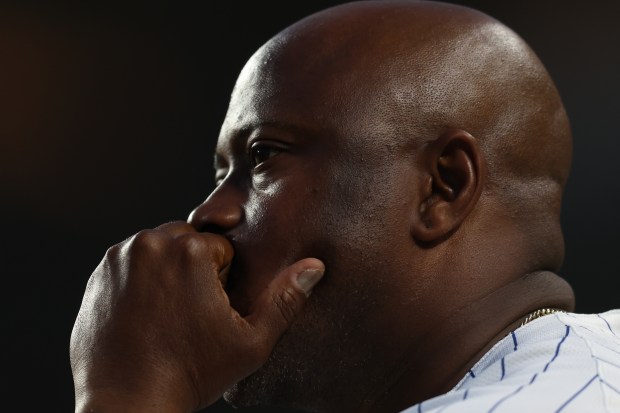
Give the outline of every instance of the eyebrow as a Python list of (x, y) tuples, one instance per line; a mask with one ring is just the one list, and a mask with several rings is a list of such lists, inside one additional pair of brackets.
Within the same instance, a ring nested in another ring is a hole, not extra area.
[[(259, 123), (246, 126), (233, 131), (230, 138), (230, 146), (232, 149), (232, 153), (238, 153), (241, 146), (245, 147), (245, 144), (250, 137), (255, 131), (266, 128), (287, 133), (302, 138), (308, 138), (318, 133), (317, 131), (305, 126), (301, 126), (279, 121), (264, 121)], [(226, 167), (228, 163), (224, 157), (217, 150), (217, 145), (214, 157), (214, 168), (217, 169)]]

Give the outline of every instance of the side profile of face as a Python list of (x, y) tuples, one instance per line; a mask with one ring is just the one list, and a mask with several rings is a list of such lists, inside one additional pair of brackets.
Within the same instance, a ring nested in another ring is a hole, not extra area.
[(308, 62), (306, 51), (318, 38), (296, 39), (292, 48), (284, 35), (257, 52), (245, 66), (234, 89), (217, 145), (215, 162), (217, 186), (209, 198), (192, 213), (189, 220), (196, 228), (223, 234), (231, 241), (235, 251), (228, 287), (231, 304), (242, 314), (246, 313), (259, 293), (280, 269), (304, 257), (317, 257), (326, 264), (326, 275), (314, 292), (306, 311), (279, 343), (267, 365), (232, 389), (225, 397), (234, 404), (277, 403), (296, 405), (320, 405), (321, 399), (337, 397), (339, 386), (350, 386), (352, 368), (372, 372), (377, 361), (370, 357), (383, 339), (394, 326), (389, 322), (395, 310), (389, 304), (399, 286), (394, 280), (387, 282), (384, 275), (409, 271), (402, 258), (410, 243), (408, 212), (414, 200), (409, 197), (416, 173), (412, 161), (383, 138), (390, 132), (366, 103), (374, 101), (365, 74), (352, 76), (346, 59), (332, 61), (329, 55), (315, 54), (316, 62)]
[[(235, 405), (272, 404), (338, 412), (356, 405), (370, 406), (406, 370), (417, 378), (419, 365), (432, 372), (440, 360), (445, 371), (417, 395), (428, 398), (458, 374), (464, 360), (443, 363), (447, 349), (438, 350), (427, 332), (444, 343), (456, 329), (436, 327), (440, 321), (448, 323), (453, 314), (529, 271), (558, 266), (563, 254), (558, 205), (570, 162), (570, 133), (561, 101), (545, 70), (530, 49), (511, 31), (492, 19), (472, 10), (432, 1), (357, 1), (312, 15), (279, 33), (252, 56), (237, 80), (218, 140), (215, 161), (217, 187), (188, 219), (197, 230), (220, 233), (230, 241), (235, 252), (226, 287), (232, 306), (244, 316), (279, 270), (305, 257), (322, 259), (327, 269), (303, 313), (277, 344), (267, 364), (226, 392), (225, 398)], [(510, 260), (487, 260), (487, 255), (506, 247)], [(489, 196), (483, 197), (487, 164), (494, 179)], [(545, 225), (530, 225), (519, 215), (539, 216)], [(468, 229), (452, 235), (474, 208)], [(473, 353), (486, 344), (482, 334), (479, 343), (468, 343)], [(435, 351), (436, 360), (423, 360), (428, 351)], [(542, 184), (530, 186), (533, 176)], [(513, 322), (520, 314), (506, 314)]]

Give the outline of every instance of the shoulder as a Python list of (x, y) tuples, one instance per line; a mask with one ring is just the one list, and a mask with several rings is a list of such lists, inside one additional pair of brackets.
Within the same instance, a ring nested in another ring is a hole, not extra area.
[(620, 338), (620, 309), (616, 310), (611, 310), (604, 313), (596, 314), (588, 314), (562, 313), (558, 314), (560, 320), (566, 324), (575, 327), (581, 328), (597, 335), (609, 336)]
[(563, 313), (540, 318), (516, 330), (498, 343), (480, 360), (452, 391), (412, 407), (404, 412), (444, 413), (470, 411), (496, 413), (520, 412), (529, 410), (542, 413), (560, 412), (564, 413), (585, 412), (620, 413), (620, 309), (600, 314), (585, 314)]

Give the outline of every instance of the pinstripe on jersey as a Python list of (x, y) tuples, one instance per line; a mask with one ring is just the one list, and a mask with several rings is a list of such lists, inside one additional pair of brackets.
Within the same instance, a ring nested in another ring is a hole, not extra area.
[(512, 332), (483, 356), (454, 389), (445, 394), (428, 400), (406, 409), (403, 413), (520, 413), (524, 412), (547, 413), (620, 413), (620, 309), (600, 314), (557, 313), (539, 318)]

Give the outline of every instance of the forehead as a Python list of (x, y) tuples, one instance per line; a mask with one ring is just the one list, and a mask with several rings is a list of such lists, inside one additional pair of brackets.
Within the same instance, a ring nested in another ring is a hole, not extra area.
[(335, 76), (315, 71), (311, 67), (301, 64), (288, 54), (282, 53), (281, 48), (272, 46), (260, 49), (247, 63), (240, 74), (233, 91), (226, 116), (220, 134), (220, 141), (225, 141), (238, 133), (248, 133), (257, 128), (266, 125), (285, 125), (290, 127), (311, 130), (328, 123), (326, 118), (334, 113), (334, 97), (339, 92), (332, 87)]
[(380, 101), (377, 91), (377, 71), (368, 68), (374, 65), (361, 62), (354, 50), (343, 49), (324, 37), (300, 38), (291, 39), (284, 34), (270, 41), (253, 55), (243, 69), (234, 88), (228, 110), (220, 132), (218, 147), (229, 145), (230, 139), (241, 134), (246, 135), (262, 125), (285, 125), (291, 129), (305, 130), (321, 135), (339, 136), (341, 140), (351, 137), (360, 137), (376, 124), (385, 121), (377, 112), (376, 103)]

